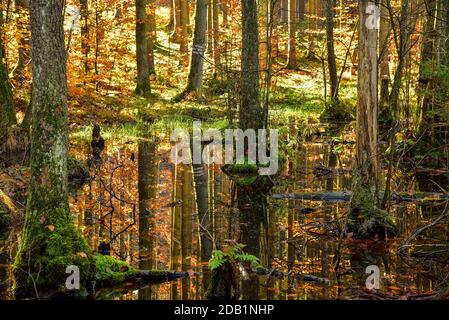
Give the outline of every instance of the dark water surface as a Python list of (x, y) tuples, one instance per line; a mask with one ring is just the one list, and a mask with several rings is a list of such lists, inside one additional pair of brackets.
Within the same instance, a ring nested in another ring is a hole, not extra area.
[[(283, 277), (250, 274), (250, 281), (242, 281), (241, 290), (243, 299), (343, 299), (372, 298), (365, 289), (366, 269), (369, 265), (377, 265), (381, 271), (381, 294), (386, 298), (399, 298), (411, 294), (424, 294), (432, 290), (440, 279), (420, 266), (407, 264), (396, 253), (398, 246), (413, 230), (440, 215), (445, 206), (402, 203), (390, 207), (400, 231), (399, 239), (363, 241), (351, 239), (351, 235), (341, 234), (348, 210), (348, 202), (321, 202), (273, 198), (273, 194), (325, 191), (346, 191), (351, 189), (351, 169), (355, 138), (351, 127), (336, 128), (324, 125), (303, 127), (294, 122), (289, 124), (289, 130), (281, 135), (281, 148), (285, 149), (285, 165), (275, 179), (276, 184), (268, 197), (268, 205), (256, 219), (243, 220), (237, 208), (238, 201), (233, 182), (216, 166), (207, 167), (207, 183), (200, 188), (209, 197), (202, 200), (208, 209), (208, 223), (204, 226), (217, 247), (246, 239), (247, 251), (257, 254), (264, 266), (284, 272)], [(201, 261), (199, 233), (200, 223), (195, 196), (195, 178), (191, 169), (186, 166), (176, 166), (170, 163), (170, 143), (164, 138), (137, 141), (107, 141), (101, 162), (91, 166), (93, 181), (72, 192), (70, 204), (76, 224), (95, 251), (102, 242), (111, 242), (111, 254), (143, 269), (190, 271), (192, 277), (182, 280), (149, 285), (141, 289), (126, 285), (97, 292), (97, 299), (203, 299), (207, 282), (207, 261)], [(420, 176), (400, 168), (394, 178), (395, 191), (434, 191), (434, 185), (426, 175)], [(7, 296), (10, 285), (8, 267), (0, 262), (0, 295)], [(89, 150), (87, 142), (78, 142), (71, 145), (71, 154), (85, 161)], [(442, 243), (448, 236), (447, 224), (428, 236), (435, 243)], [(329, 281), (304, 281), (304, 275), (310, 275)], [(447, 186), (447, 176), (431, 178), (439, 181)], [(248, 210), (255, 204), (247, 203)]]

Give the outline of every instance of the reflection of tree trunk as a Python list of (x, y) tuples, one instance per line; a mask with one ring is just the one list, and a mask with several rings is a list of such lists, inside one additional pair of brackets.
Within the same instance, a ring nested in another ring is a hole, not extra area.
[[(171, 219), (171, 244), (170, 267), (171, 270), (179, 270), (180, 264), (181, 247), (182, 227), (182, 209), (177, 205), (172, 206)], [(182, 168), (179, 166), (175, 166), (173, 176), (173, 188), (174, 192), (173, 199), (173, 203), (177, 203), (181, 200), (182, 194), (182, 180), (179, 179), (179, 174)], [(171, 284), (171, 300), (177, 300), (178, 296), (178, 285), (176, 281)]]
[[(260, 237), (267, 234), (267, 196), (269, 187), (264, 178), (259, 177), (254, 184), (245, 186), (241, 185), (237, 182), (237, 204), (240, 214), (240, 242), (246, 245), (245, 252), (261, 258), (261, 244), (265, 241)], [(242, 280), (242, 289), (241, 287), (242, 298), (247, 300), (252, 299), (256, 300), (258, 298), (259, 280), (256, 275), (252, 275), (249, 280)]]
[[(155, 218), (153, 208), (153, 203), (156, 197), (157, 191), (157, 144), (152, 141), (141, 141), (138, 145), (138, 182), (139, 204), (139, 268), (143, 270), (150, 270), (155, 267), (154, 254), (154, 246)], [(151, 299), (151, 288), (139, 290), (139, 299)]]
[[(200, 239), (200, 262), (204, 263), (210, 260), (213, 247), (213, 242), (211, 236), (211, 227), (209, 211), (208, 174), (206, 166), (202, 165), (192, 164), (196, 198), (196, 203), (198, 215), (198, 223)], [(203, 285), (204, 291), (206, 291), (209, 283), (209, 274), (206, 265), (203, 265)]]
[[(182, 244), (181, 248), (182, 264), (182, 271), (187, 271), (191, 269), (192, 243), (192, 188), (193, 188), (191, 175), (192, 173), (187, 166), (184, 166), (183, 174), (182, 195)], [(185, 300), (189, 298), (190, 278), (182, 279), (182, 299)]]
[(200, 165), (192, 164), (195, 188), (196, 198), (196, 203), (198, 212), (199, 226), (199, 230), (201, 241), (201, 262), (207, 262), (210, 260), (213, 244), (211, 237), (211, 228), (209, 210), (208, 180), (208, 173), (206, 168), (204, 165)]

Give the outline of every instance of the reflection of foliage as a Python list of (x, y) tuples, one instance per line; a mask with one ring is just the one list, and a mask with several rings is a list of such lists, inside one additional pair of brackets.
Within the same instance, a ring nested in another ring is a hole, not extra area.
[(244, 252), (243, 249), (246, 246), (242, 244), (231, 245), (226, 247), (222, 250), (214, 250), (212, 253), (212, 257), (209, 262), (209, 267), (211, 270), (215, 270), (219, 268), (228, 263), (232, 264), (232, 265), (246, 262), (256, 266), (260, 265), (259, 264), (259, 258), (253, 255)]

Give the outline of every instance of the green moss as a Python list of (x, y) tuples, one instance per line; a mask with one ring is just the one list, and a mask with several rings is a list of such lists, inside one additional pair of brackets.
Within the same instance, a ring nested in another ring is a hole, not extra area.
[(128, 279), (137, 275), (139, 271), (131, 267), (130, 267), (128, 263), (114, 258), (110, 256), (96, 255), (94, 258), (96, 270), (96, 278), (102, 285), (108, 284), (112, 285), (122, 283)]

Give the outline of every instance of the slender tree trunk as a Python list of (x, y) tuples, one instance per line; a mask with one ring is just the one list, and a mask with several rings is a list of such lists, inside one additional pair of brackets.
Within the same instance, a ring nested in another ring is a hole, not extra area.
[(17, 33), (19, 38), (18, 41), (18, 60), (12, 72), (13, 78), (19, 78), (17, 83), (21, 84), (21, 76), (25, 67), (29, 63), (30, 59), (29, 33), (29, 26), (28, 22), (29, 10), (29, 0), (15, 0), (15, 4), (17, 15)]
[(199, 95), (202, 86), (204, 63), (204, 58), (206, 42), (207, 20), (207, 6), (208, 0), (197, 0), (196, 5), (195, 26), (193, 44), (190, 68), (187, 87), (185, 92), (194, 92)]
[(231, 0), (223, 0), (221, 1), (222, 11), (223, 18), (222, 25), (223, 27), (227, 27), (228, 26), (229, 14), (229, 1)]
[(180, 19), (181, 17), (180, 26), (181, 24), (180, 41), (181, 63), (182, 65), (187, 66), (189, 58), (188, 51), (189, 38), (188, 33), (188, 0), (179, 0), (180, 2)]
[(220, 68), (221, 55), (220, 46), (219, 14), (219, 9), (220, 1), (218, 0), (214, 0), (212, 1), (213, 7), (213, 40), (213, 52), (214, 62), (215, 74), (216, 72), (216, 75)]
[(387, 0), (381, 0), (380, 16), (380, 32), (379, 37), (380, 67), (379, 65), (380, 72), (380, 83), (381, 87), (380, 92), (380, 113), (383, 114), (385, 110), (389, 108), (389, 90), (390, 76), (389, 59), (390, 49), (389, 43), (391, 31), (390, 16), (389, 11), (387, 5)]
[(332, 101), (338, 101), (338, 86), (337, 69), (335, 52), (334, 43), (334, 0), (325, 0), (326, 17), (327, 53), (328, 66), (330, 83), (331, 91), (331, 97)]
[[(181, 251), (182, 261), (182, 271), (187, 271), (191, 269), (192, 265), (191, 261), (192, 253), (192, 208), (193, 208), (191, 200), (192, 200), (192, 191), (193, 187), (192, 180), (192, 173), (188, 166), (184, 166), (183, 171), (182, 199), (183, 200), (182, 207), (182, 233), (181, 237), (182, 241)], [(190, 279), (183, 279), (182, 286), (182, 299), (188, 299), (188, 292)]]
[(421, 93), (420, 105), (421, 111), (421, 131), (427, 130), (430, 120), (427, 116), (427, 112), (431, 109), (431, 97), (427, 91), (432, 87), (432, 81), (428, 77), (426, 73), (426, 68), (428, 68), (428, 64), (434, 59), (435, 46), (433, 34), (435, 30), (436, 14), (436, 8), (437, 0), (424, 0), (425, 10), (425, 23), (422, 42), (419, 81)]
[(68, 121), (66, 59), (63, 25), (63, 0), (32, 0), (30, 8), (31, 13), (33, 88), (33, 106), (31, 144), (31, 158), (30, 162), (31, 176), (24, 229), (19, 251), (16, 257), (13, 271), (15, 281), (14, 288), (17, 296), (34, 296), (40, 292), (58, 289), (64, 284), (67, 276), (65, 272), (69, 265), (79, 266), (82, 284), (85, 285), (90, 278), (92, 268), (91, 261), (88, 257), (89, 249), (86, 242), (81, 238), (75, 228), (68, 204), (67, 158), (68, 148)]
[(149, 79), (148, 47), (147, 37), (146, 34), (147, 28), (146, 5), (146, 0), (136, 0), (136, 49), (137, 71), (137, 86), (135, 92), (138, 96), (147, 97), (151, 95), (151, 89)]
[(297, 25), (296, 12), (296, 0), (289, 0), (289, 8), (288, 6), (289, 14), (288, 18), (289, 26), (289, 39), (288, 56), (288, 60), (287, 67), (293, 69), (297, 67), (297, 63), (296, 40)]
[(90, 47), (89, 42), (89, 13), (88, 0), (80, 0), (80, 12), (81, 34), (81, 49), (84, 56), (84, 74), (88, 74), (90, 69), (88, 60), (89, 58)]
[(397, 49), (398, 57), (398, 65), (395, 74), (392, 88), (391, 93), (389, 98), (390, 104), (393, 110), (392, 111), (394, 115), (394, 119), (398, 120), (401, 114), (401, 110), (399, 101), (400, 97), (400, 92), (408, 50), (409, 50), (410, 26), (410, 5), (408, 0), (402, 0), (401, 11), (401, 15), (399, 21), (399, 26), (398, 28), (400, 33), (397, 37), (399, 46)]
[(149, 73), (154, 75), (156, 72), (155, 64), (154, 47), (157, 41), (157, 37), (156, 16), (156, 5), (155, 0), (148, 0), (148, 15), (147, 19), (148, 31), (148, 55)]
[(248, 129), (252, 129), (256, 130), (264, 127), (264, 116), (260, 106), (259, 97), (259, 37), (257, 11), (257, 0), (242, 0), (242, 53), (241, 90), (242, 94), (241, 101), (241, 106), (239, 112), (240, 128), (244, 130)]
[(207, 0), (207, 26), (207, 53), (209, 54), (213, 52), (213, 0)]
[(0, 74), (0, 142), (8, 129), (8, 128), (17, 123), (16, 116), (13, 103), (13, 98), (12, 94), (11, 85), (9, 81), (8, 73), (6, 63), (5, 65), (3, 38), (3, 13), (0, 9)]

